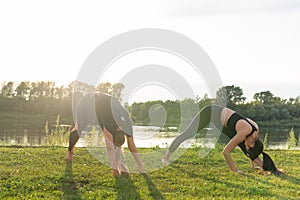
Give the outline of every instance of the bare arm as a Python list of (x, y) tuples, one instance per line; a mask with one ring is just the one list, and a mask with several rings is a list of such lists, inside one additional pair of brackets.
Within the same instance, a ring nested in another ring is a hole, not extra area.
[(255, 168), (254, 161), (249, 158), (250, 162), (250, 167), (254, 169)]
[(254, 162), (259, 166), (262, 168), (263, 166), (263, 160), (262, 162), (261, 158), (257, 157), (256, 159), (251, 162)]
[(235, 137), (231, 139), (227, 145), (225, 147), (223, 151), (223, 155), (225, 158), (229, 166), (232, 171), (238, 172), (238, 170), (234, 163), (232, 158), (230, 154), (237, 145), (241, 142), (239, 138), (236, 138), (236, 135)]
[(229, 142), (225, 147), (223, 151), (223, 154), (231, 170), (235, 172), (241, 173), (242, 172), (238, 170), (234, 163), (232, 158), (230, 154), (236, 146), (238, 146), (239, 143), (243, 142), (245, 138), (245, 134), (241, 132), (237, 134), (229, 141)]
[(128, 147), (135, 159), (139, 167), (139, 172), (141, 173), (145, 173), (143, 165), (138, 153), (136, 147), (132, 136), (127, 136), (126, 134), (126, 136)]

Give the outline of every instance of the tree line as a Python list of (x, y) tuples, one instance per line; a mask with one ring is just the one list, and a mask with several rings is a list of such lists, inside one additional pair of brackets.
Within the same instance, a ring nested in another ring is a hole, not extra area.
[[(33, 82), (23, 81), (17, 84), (13, 82), (2, 83), (0, 97), (0, 126), (3, 127), (11, 126), (12, 123), (17, 124), (26, 125), (26, 119), (29, 125), (43, 127), (45, 123), (50, 116), (53, 122), (59, 114), (63, 123), (73, 123), (72, 104), (72, 98), (75, 91), (80, 97), (88, 92), (97, 90), (109, 94), (121, 100), (122, 96), (122, 90), (126, 87), (120, 83), (113, 84), (111, 83), (101, 83), (96, 87), (75, 81), (66, 86), (56, 86), (55, 82), (49, 81)], [(234, 85), (229, 85), (221, 88), (217, 91), (215, 99), (208, 98), (207, 95), (193, 99), (186, 99), (182, 101), (177, 100), (175, 101), (151, 101), (139, 103), (134, 103), (128, 107), (132, 120), (136, 123), (147, 125), (151, 120), (149, 114), (149, 109), (155, 110), (154, 114), (165, 112), (167, 117), (166, 125), (175, 126), (181, 123), (181, 119), (185, 120), (185, 116), (181, 116), (181, 106), (190, 105), (197, 105), (200, 109), (206, 105), (219, 101), (226, 102), (227, 107), (234, 109), (248, 117), (260, 122), (267, 126), (300, 127), (300, 97), (285, 99), (276, 96), (269, 91), (264, 91), (253, 94), (253, 101), (247, 102), (244, 96), (242, 88)], [(187, 110), (189, 116), (196, 114), (197, 109)]]
[[(246, 97), (243, 96), (243, 90), (239, 86), (229, 85), (221, 88), (217, 91), (215, 99), (210, 99), (205, 93), (204, 97), (198, 97), (195, 99), (186, 99), (182, 101), (151, 101), (143, 103), (133, 103), (130, 108), (132, 120), (141, 124), (148, 124), (151, 120), (148, 114), (148, 110), (151, 108), (158, 109), (164, 109), (168, 117), (166, 123), (168, 125), (180, 125), (182, 119), (180, 106), (189, 105), (197, 105), (199, 109), (192, 109), (187, 111), (189, 116), (193, 116), (202, 108), (207, 105), (214, 103), (225, 103), (227, 107), (231, 108), (244, 115), (259, 122), (266, 127), (274, 127), (283, 128), (300, 127), (300, 96), (295, 98), (283, 99), (274, 95), (274, 94), (269, 91), (262, 91), (253, 95), (253, 100), (249, 102), (246, 102)], [(162, 105), (159, 107), (154, 105)], [(189, 107), (193, 108), (195, 107), (191, 106)]]
[(121, 95), (121, 91), (125, 88), (121, 83), (114, 84), (108, 83), (103, 83), (99, 84), (96, 88), (90, 85), (76, 81), (74, 81), (67, 86), (56, 86), (54, 81), (45, 81), (35, 82), (23, 81), (16, 85), (11, 81), (6, 83), (2, 83), (1, 87), (0, 100), (0, 111), (5, 112), (16, 112), (26, 114), (61, 114), (68, 117), (72, 116), (72, 106), (71, 108), (73, 92), (80, 93), (81, 96), (88, 92), (97, 90), (105, 93), (110, 94), (120, 99)]
[(121, 92), (125, 87), (119, 83), (114, 84), (108, 83), (102, 83), (95, 87), (81, 82), (75, 81), (66, 86), (56, 86), (55, 82), (51, 81), (43, 81), (35, 82), (23, 81), (17, 84), (12, 81), (1, 83), (0, 98), (0, 129), (18, 129), (43, 129), (46, 122), (49, 121), (50, 126), (55, 123), (57, 117), (59, 114), (61, 123), (69, 124), (73, 124), (72, 99), (74, 92), (78, 95), (82, 97), (85, 93), (97, 90), (114, 96), (119, 99), (121, 98)]

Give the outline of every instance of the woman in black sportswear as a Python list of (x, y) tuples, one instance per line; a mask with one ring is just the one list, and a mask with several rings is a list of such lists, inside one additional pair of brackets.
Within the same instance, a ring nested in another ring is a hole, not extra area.
[(127, 141), (128, 147), (135, 159), (138, 165), (140, 173), (144, 173), (143, 165), (136, 148), (133, 137), (132, 123), (129, 116), (127, 111), (122, 107), (118, 100), (111, 96), (103, 93), (97, 92), (93, 92), (81, 98), (77, 107), (76, 116), (76, 123), (74, 128), (72, 129), (69, 140), (68, 155), (67, 159), (72, 161), (72, 156), (74, 151), (75, 145), (79, 138), (79, 136), (88, 124), (94, 123), (98, 123), (102, 130), (104, 134), (110, 162), (115, 176), (118, 176), (122, 173), (130, 174), (127, 168), (122, 159), (120, 148), (125, 142), (125, 135)]
[[(258, 164), (262, 168), (267, 171), (270, 171), (275, 174), (282, 173), (281, 171), (276, 168), (274, 163), (270, 157), (263, 150), (263, 143), (259, 139), (259, 127), (255, 122), (228, 108), (216, 105), (211, 105), (203, 108), (194, 118), (190, 124), (183, 132), (175, 138), (162, 160), (165, 163), (169, 163), (170, 156), (178, 147), (182, 142), (192, 137), (198, 132), (209, 125), (210, 122), (214, 123), (217, 128), (224, 134), (230, 138), (230, 140), (223, 150), (223, 154), (231, 170), (238, 173), (242, 173), (235, 165), (232, 158), (230, 154), (236, 146), (239, 146), (246, 156), (250, 158), (251, 162), (251, 167), (254, 167), (254, 163)], [(260, 159), (259, 156), (262, 152), (263, 156), (263, 160)]]

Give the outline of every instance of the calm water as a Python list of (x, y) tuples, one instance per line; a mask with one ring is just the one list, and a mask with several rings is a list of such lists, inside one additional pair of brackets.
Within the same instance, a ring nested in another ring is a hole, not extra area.
[[(164, 148), (169, 146), (176, 136), (177, 132), (160, 132), (160, 127), (148, 126), (134, 126), (133, 129), (134, 129), (135, 143), (137, 147), (143, 147), (147, 148), (152, 147), (159, 147)], [(48, 141), (44, 131), (37, 131), (21, 130), (17, 131), (12, 129), (13, 130), (7, 130), (0, 132), (0, 145), (13, 145), (36, 146), (46, 145)], [(261, 139), (264, 139), (266, 131), (268, 134), (268, 140), (267, 147), (274, 149), (288, 149), (288, 139), (290, 130), (269, 129), (265, 129), (261, 128)], [(190, 139), (183, 143), (181, 147), (185, 148), (193, 146), (193, 145), (202, 146), (213, 148), (217, 140), (222, 142), (226, 142), (227, 138), (222, 135), (220, 137), (220, 133), (213, 128), (211, 128), (205, 133), (200, 133), (198, 139)], [(86, 146), (90, 145), (91, 141), (81, 138), (76, 146)], [(297, 140), (300, 130), (294, 130)], [(97, 140), (100, 140), (102, 134), (99, 133), (99, 137), (97, 137)], [(102, 143), (105, 141), (103, 139)]]

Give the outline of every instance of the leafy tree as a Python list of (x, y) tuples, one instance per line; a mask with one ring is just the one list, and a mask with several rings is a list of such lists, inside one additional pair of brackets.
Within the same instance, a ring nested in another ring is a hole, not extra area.
[(112, 85), (112, 96), (113, 96), (119, 100), (121, 101), (122, 99), (122, 95), (121, 97), (122, 90), (126, 87), (121, 83), (114, 83), (116, 84)]
[(268, 117), (272, 120), (280, 119), (280, 112), (278, 108), (272, 107), (269, 112), (268, 112), (270, 117)]
[(243, 104), (246, 99), (246, 97), (243, 97), (243, 91), (240, 87), (232, 85), (230, 86), (226, 86), (219, 89), (216, 94), (216, 99), (219, 100), (225, 100), (229, 108), (230, 107), (235, 107), (235, 105), (238, 105)]
[(20, 98), (28, 100), (27, 99), (29, 98), (30, 84), (28, 81), (24, 82), (24, 81), (20, 83), (15, 90), (16, 92), (16, 96)]
[(256, 119), (256, 112), (255, 107), (251, 104), (246, 104), (245, 106), (241, 106), (238, 108), (240, 108), (238, 112), (239, 112), (252, 119)]
[(97, 86), (96, 90), (100, 92), (105, 93), (111, 95), (119, 100), (123, 100), (122, 99), (121, 95), (122, 91), (125, 87), (122, 83), (118, 83), (112, 84), (108, 82), (104, 82), (106, 83), (101, 83)]
[(1, 90), (1, 96), (8, 98), (13, 98), (14, 96), (14, 82), (10, 82), (12, 81), (8, 82), (6, 85), (4, 82)]
[(281, 119), (290, 119), (290, 114), (287, 108), (283, 108), (281, 111)]
[(262, 105), (259, 105), (255, 106), (256, 113), (254, 119), (259, 120), (265, 121), (264, 120), (266, 119), (267, 113), (267, 112), (264, 106)]
[(101, 83), (97, 86), (96, 90), (103, 93), (110, 94), (111, 96), (112, 92), (113, 88), (112, 89), (112, 84), (108, 82), (104, 82), (106, 83)]
[(209, 95), (205, 93), (203, 97), (204, 98), (202, 98), (198, 96), (197, 96), (195, 101), (199, 104), (200, 109), (205, 106), (208, 105), (210, 105), (212, 101), (208, 96)]
[(300, 95), (298, 96), (294, 99), (294, 103), (296, 104), (300, 104)]
[(264, 104), (270, 104), (274, 98), (274, 95), (269, 91), (261, 91), (263, 92), (256, 93), (254, 94), (253, 99), (257, 102)]

